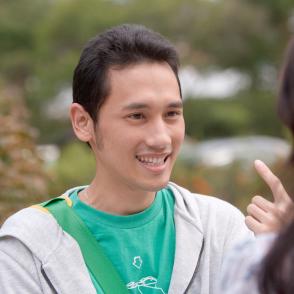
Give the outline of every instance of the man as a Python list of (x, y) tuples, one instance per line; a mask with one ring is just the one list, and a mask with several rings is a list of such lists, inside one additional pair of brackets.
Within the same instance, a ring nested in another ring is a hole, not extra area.
[[(234, 242), (250, 234), (245, 225), (243, 215), (230, 204), (212, 197), (194, 194), (168, 181), (184, 136), (184, 124), (180, 84), (178, 76), (178, 56), (173, 46), (158, 34), (138, 25), (121, 25), (107, 31), (91, 40), (84, 49), (74, 74), (73, 85), (73, 102), (70, 113), (73, 128), (78, 139), (90, 145), (96, 160), (96, 173), (89, 186), (74, 188), (65, 193), (75, 212), (98, 242), (120, 276), (129, 293), (214, 293), (224, 256)], [(8, 219), (1, 229), (0, 240), (0, 280), (2, 293), (97, 293), (103, 293), (103, 288), (87, 267), (77, 242), (59, 226), (47, 209), (31, 207), (23, 210)]]

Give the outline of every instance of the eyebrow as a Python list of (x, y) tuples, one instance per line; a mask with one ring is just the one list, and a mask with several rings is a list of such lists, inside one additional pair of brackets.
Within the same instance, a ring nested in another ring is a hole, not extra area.
[(183, 108), (183, 102), (181, 101), (176, 101), (178, 102), (173, 102), (169, 104), (168, 103), (168, 108)]
[[(144, 103), (138, 103), (134, 102), (136, 103), (131, 103), (123, 107), (123, 110), (137, 110), (141, 109), (150, 108), (150, 106), (148, 104)], [(182, 101), (175, 101), (177, 102), (172, 102), (167, 105), (167, 108), (183, 108), (183, 104)]]

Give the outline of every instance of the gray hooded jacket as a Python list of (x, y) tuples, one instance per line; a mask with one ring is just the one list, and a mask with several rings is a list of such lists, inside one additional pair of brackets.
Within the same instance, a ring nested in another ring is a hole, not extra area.
[[(21, 293), (25, 294), (48, 293), (92, 294), (96, 292), (89, 275), (78, 245), (74, 239), (62, 230), (50, 214), (33, 208), (26, 208), (13, 215), (5, 222), (0, 231), (0, 293), (11, 294)], [(175, 257), (169, 292), (176, 294), (188, 293), (199, 294), (210, 294), (215, 293), (222, 266), (224, 256), (236, 241), (248, 237), (253, 238), (252, 233), (245, 226), (244, 217), (238, 209), (223, 201), (212, 197), (192, 193), (170, 182), (175, 198), (174, 216), (176, 232), (176, 246)]]

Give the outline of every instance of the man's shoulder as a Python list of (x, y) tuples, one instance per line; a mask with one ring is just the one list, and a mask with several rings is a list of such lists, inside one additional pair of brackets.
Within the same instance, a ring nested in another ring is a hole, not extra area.
[(240, 210), (229, 203), (216, 197), (192, 193), (186, 189), (170, 182), (170, 186), (175, 196), (175, 215), (179, 221), (179, 219), (187, 221), (195, 226), (207, 237), (209, 237), (219, 241), (224, 240), (228, 245), (235, 242), (240, 239), (247, 237), (252, 237), (252, 233), (248, 229), (245, 224), (245, 218), (243, 214)]
[(0, 241), (3, 242), (8, 239), (12, 239), (16, 242), (20, 242), (22, 243), (41, 259), (48, 254), (48, 249), (53, 250), (57, 245), (60, 240), (61, 236), (63, 232), (51, 214), (41, 207), (32, 206), (21, 210), (11, 216), (5, 221), (0, 230)]
[(231, 204), (217, 197), (190, 192), (190, 191), (176, 184), (171, 182), (169, 186), (172, 190), (174, 194), (178, 208), (182, 210), (194, 211), (195, 210), (197, 214), (202, 214), (200, 215), (206, 214), (221, 215), (225, 214), (226, 215), (236, 215), (236, 217), (244, 217), (240, 210)]
[[(29, 237), (26, 235), (31, 235), (29, 232), (40, 234), (54, 235), (60, 234), (60, 227), (57, 223), (55, 219), (46, 208), (44, 208), (42, 204), (37, 204), (20, 210), (9, 217), (0, 228), (0, 238), (6, 234), (12, 236)], [(69, 189), (62, 194), (64, 196), (68, 196), (74, 191), (85, 187), (87, 186), (78, 186)], [(48, 200), (48, 202), (53, 199), (53, 198)], [(47, 201), (43, 202), (47, 204)]]

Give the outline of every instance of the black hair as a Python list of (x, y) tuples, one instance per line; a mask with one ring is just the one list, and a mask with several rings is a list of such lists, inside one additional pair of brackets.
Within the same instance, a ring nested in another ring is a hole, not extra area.
[(293, 277), (294, 269), (294, 220), (292, 223), (285, 228), (279, 235), (275, 241), (271, 249), (265, 258), (261, 266), (259, 278), (259, 290), (261, 294), (294, 294), (294, 281)]
[[(278, 102), (278, 113), (280, 117), (284, 124), (289, 128), (294, 138), (294, 37), (290, 42), (287, 50), (287, 54), (285, 59), (280, 81), (279, 95)], [(292, 148), (292, 152), (290, 156), (290, 163), (294, 164), (294, 148)]]
[(97, 121), (99, 109), (111, 91), (107, 75), (110, 69), (115, 68), (122, 69), (130, 65), (137, 64), (143, 62), (167, 62), (175, 74), (179, 86), (180, 96), (181, 94), (181, 88), (178, 76), (178, 70), (179, 62), (178, 55), (174, 47), (169, 41), (159, 34), (141, 25), (128, 24), (124, 24), (108, 30), (90, 40), (86, 45), (82, 53), (78, 64), (74, 72), (73, 83), (73, 102), (81, 104), (95, 122)]
[[(271, 293), (280, 294), (290, 294), (294, 293), (294, 281), (293, 277), (294, 269), (294, 215), (292, 222), (282, 230), (277, 238), (274, 242), (272, 247), (262, 262), (258, 280), (259, 290), (261, 294), (267, 294)], [(294, 39), (292, 39), (289, 44), (280, 79), (280, 84), (278, 102), (278, 113), (282, 121), (290, 130), (294, 137)], [(292, 154), (290, 157), (290, 163), (294, 164), (294, 153), (292, 148)], [(288, 212), (293, 215), (294, 211), (293, 210)]]

